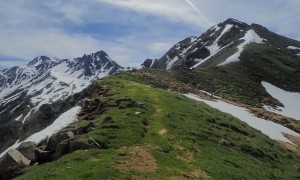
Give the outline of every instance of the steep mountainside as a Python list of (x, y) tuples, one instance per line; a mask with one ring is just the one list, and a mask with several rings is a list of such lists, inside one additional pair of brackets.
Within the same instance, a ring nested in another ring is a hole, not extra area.
[(283, 51), (295, 58), (299, 58), (300, 50), (300, 42), (298, 41), (287, 38), (274, 33), (262, 26), (257, 24), (253, 24), (249, 25), (234, 19), (229, 19), (214, 26), (200, 36), (198, 37), (193, 36), (179, 42), (170, 49), (164, 56), (157, 60), (147, 59), (143, 64), (146, 68), (163, 69), (169, 70), (173, 69), (202, 67), (219, 66), (234, 62), (238, 62), (241, 54), (246, 46), (253, 43), (276, 47), (278, 51)]
[(194, 85), (198, 88), (215, 94), (224, 98), (248, 105), (258, 107), (268, 105), (275, 108), (283, 104), (268, 94), (261, 83), (266, 82), (270, 83), (284, 90), (294, 92), (300, 92), (300, 42), (281, 36), (270, 31), (261, 25), (253, 24), (250, 25), (233, 19), (229, 19), (211, 28), (199, 37), (190, 37), (178, 43), (174, 46), (161, 58), (157, 60), (148, 59), (142, 64), (146, 67), (154, 69), (171, 70), (177, 73), (176, 78), (185, 83), (189, 83)]
[(71, 107), (58, 105), (54, 106), (55, 102), (65, 99), (73, 94), (81, 91), (95, 80), (115, 73), (123, 69), (116, 62), (112, 61), (104, 51), (100, 51), (95, 53), (71, 60), (65, 59), (51, 58), (44, 56), (37, 57), (26, 66), (22, 67), (15, 67), (0, 71), (0, 153), (9, 146), (15, 143), (17, 140), (22, 141), (33, 133), (41, 130), (53, 122), (59, 115)]
[[(53, 151), (53, 158), (59, 157), (63, 154), (67, 154), (56, 161), (27, 169), (19, 179), (128, 179), (243, 179), (247, 178), (254, 179), (299, 179), (299, 155), (287, 150), (271, 139), (232, 116), (221, 112), (203, 103), (189, 99), (178, 93), (166, 90), (184, 87), (182, 83), (168, 78), (161, 72), (143, 71), (132, 73), (122, 73), (94, 82), (92, 87), (88, 88), (86, 96), (86, 102), (80, 114), (81, 121), (70, 126), (51, 138), (49, 142), (37, 148)], [(52, 142), (65, 134), (70, 134), (71, 132), (76, 133), (74, 137), (61, 139), (55, 147)], [(187, 85), (185, 90), (189, 91), (193, 89)], [(92, 108), (96, 105), (102, 108)], [(77, 146), (80, 141), (81, 147)]]

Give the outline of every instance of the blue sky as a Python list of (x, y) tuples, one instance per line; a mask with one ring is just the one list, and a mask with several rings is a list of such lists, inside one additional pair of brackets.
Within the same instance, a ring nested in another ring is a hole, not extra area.
[(63, 58), (72, 58), (77, 57), (100, 50), (106, 51), (112, 59), (124, 66), (137, 66), (147, 58), (159, 58), (175, 43), (189, 36), (201, 34), (211, 26), (230, 18), (234, 18), (247, 23), (258, 23), (277, 33), (287, 36), (294, 39), (300, 40), (300, 0), (212, 0), (96, 0), (13, 0), (7, 1), (1, 0), (0, 5), (0, 66), (7, 66), (22, 65), (40, 55)]

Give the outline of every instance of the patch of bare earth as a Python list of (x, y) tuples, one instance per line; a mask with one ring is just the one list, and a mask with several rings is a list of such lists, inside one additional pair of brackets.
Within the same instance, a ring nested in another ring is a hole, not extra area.
[(150, 180), (152, 179), (141, 175), (132, 175), (131, 178), (133, 180)]
[(300, 155), (300, 137), (299, 137), (292, 135), (284, 133), (282, 134), (287, 138), (293, 143), (295, 144), (286, 143), (288, 142), (278, 141), (280, 145), (284, 147), (298, 155)]
[(156, 113), (161, 113), (161, 109), (160, 108), (156, 108)]
[(146, 172), (153, 171), (158, 168), (157, 167), (156, 161), (154, 157), (148, 152), (147, 147), (138, 147), (138, 148), (137, 152), (133, 153), (131, 153), (127, 156), (124, 158), (126, 158), (124, 161), (118, 162), (119, 163), (115, 166), (120, 170), (126, 170), (126, 171), (130, 170), (141, 171)]
[(194, 154), (192, 152), (188, 152), (182, 155), (178, 155), (175, 157), (179, 160), (183, 161), (190, 162), (194, 161)]
[(202, 179), (206, 180), (210, 178), (209, 177), (204, 171), (200, 170), (193, 170), (193, 171), (186, 173), (187, 172), (182, 172), (181, 176), (175, 176), (168, 178), (171, 180), (175, 180), (190, 179)]
[(195, 177), (205, 179), (209, 179), (209, 177), (204, 171), (200, 170), (195, 170), (190, 173)]
[(295, 153), (295, 154), (300, 155), (300, 148), (287, 142), (281, 141), (277, 141), (281, 146)]
[(165, 129), (161, 129), (159, 132), (160, 135), (163, 135), (167, 133), (167, 130)]
[(300, 147), (300, 137), (288, 134), (286, 133), (284, 133), (282, 134), (296, 145), (298, 146), (299, 149)]

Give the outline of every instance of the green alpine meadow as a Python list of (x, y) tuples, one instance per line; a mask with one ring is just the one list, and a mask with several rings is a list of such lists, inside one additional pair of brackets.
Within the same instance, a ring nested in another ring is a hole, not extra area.
[(106, 145), (104, 149), (94, 149), (80, 150), (64, 156), (56, 161), (24, 169), (24, 174), (16, 179), (186, 179), (255, 179), (298, 179), (300, 166), (299, 155), (288, 150), (266, 136), (229, 114), (225, 114), (203, 103), (192, 100), (176, 92), (169, 91), (165, 88), (158, 87), (159, 81), (151, 78), (151, 72), (144, 73), (136, 72), (134, 73), (122, 73), (94, 82), (94, 86), (99, 86), (107, 92), (105, 96), (96, 92), (91, 92), (88, 99), (97, 99), (104, 103), (104, 112), (92, 120), (82, 120), (75, 124), (82, 127), (89, 123), (94, 123), (95, 127), (85, 134), (75, 137), (86, 143), (91, 137), (96, 141)]

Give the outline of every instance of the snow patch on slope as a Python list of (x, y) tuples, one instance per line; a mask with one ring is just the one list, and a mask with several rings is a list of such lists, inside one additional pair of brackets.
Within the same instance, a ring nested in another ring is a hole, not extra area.
[[(196, 43), (202, 39), (198, 39), (198, 37), (193, 36), (191, 37), (190, 38), (190, 43), (188, 47), (183, 49), (181, 53), (177, 55), (173, 58), (171, 58), (167, 55), (166, 57), (167, 59), (166, 66), (167, 64), (166, 70), (170, 70), (177, 61), (185, 57), (189, 51), (195, 44)], [(178, 44), (174, 45), (174, 49), (178, 51), (182, 48), (180, 44), (181, 43), (176, 43)], [(194, 52), (196, 50), (195, 48)]]
[(152, 58), (150, 67), (151, 69), (154, 64), (155, 60), (153, 59)]
[(300, 120), (300, 110), (299, 112), (300, 104), (300, 93), (290, 92), (283, 90), (267, 82), (264, 82), (264, 80), (261, 84), (271, 96), (281, 102), (284, 106), (284, 107), (277, 108), (277, 110), (272, 108), (268, 106), (264, 106), (265, 109), (272, 112), (280, 114), (284, 116), (285, 116), (296, 119), (296, 120)]
[(290, 140), (285, 137), (282, 133), (285, 133), (300, 137), (300, 134), (297, 133), (279, 124), (259, 118), (258, 118), (249, 112), (248, 113), (247, 109), (232, 105), (232, 104), (227, 103), (220, 100), (212, 101), (202, 99), (196, 95), (192, 94), (184, 94), (185, 96), (195, 100), (203, 102), (214, 108), (215, 108), (223, 112), (231, 114), (246, 123), (250, 126), (261, 131), (263, 133), (270, 137), (270, 138), (287, 142), (293, 144)]
[(219, 39), (229, 30), (234, 26), (230, 24), (227, 24), (221, 33), (218, 37), (212, 44), (213, 45), (207, 46), (206, 47), (210, 52), (210, 54), (212, 54), (219, 50), (220, 48), (218, 44)]
[(216, 31), (215, 32), (219, 30), (220, 28), (221, 30), (221, 28), (218, 24), (214, 26), (209, 29)]
[(18, 121), (22, 118), (23, 114), (22, 114), (16, 118), (15, 121)]
[(59, 116), (52, 124), (43, 130), (32, 135), (25, 140), (26, 141), (24, 142), (29, 141), (37, 143), (41, 142), (44, 139), (48, 137), (62, 129), (70, 124), (76, 120), (77, 116), (81, 109), (81, 107), (79, 106), (77, 106), (70, 109), (64, 113)]
[(78, 113), (80, 112), (81, 108), (80, 106), (77, 106), (70, 109), (64, 113), (59, 116), (52, 124), (39, 132), (33, 134), (22, 142), (18, 142), (20, 141), (18, 139), (15, 144), (8, 148), (3, 152), (0, 154), (0, 158), (1, 157), (7, 152), (11, 149), (14, 149), (18, 147), (21, 143), (26, 142), (33, 142), (37, 144), (43, 140), (54, 134), (58, 132), (62, 129), (66, 127), (73, 122), (76, 121)]
[(203, 59), (199, 60), (201, 61), (199, 62), (190, 68), (191, 69), (193, 69), (197, 67), (208, 60), (209, 59), (216, 54), (227, 47), (233, 43), (231, 43), (221, 48), (217, 51), (212, 54), (206, 58), (202, 60)]
[(238, 51), (234, 54), (227, 58), (224, 62), (219, 64), (218, 66), (219, 66), (234, 62), (238, 62), (239, 60), (239, 58), (246, 45), (250, 44), (251, 43), (262, 43), (264, 39), (261, 38), (255, 31), (251, 29), (252, 30), (247, 31), (247, 32), (244, 37), (239, 40), (244, 40), (244, 42), (240, 44), (237, 48), (238, 48)]
[(173, 66), (174, 64), (178, 59), (177, 55), (175, 58), (174, 58), (169, 62), (168, 63), (166, 69), (166, 70), (170, 70)]
[(300, 50), (300, 47), (290, 46), (286, 47), (289, 49), (296, 50)]

